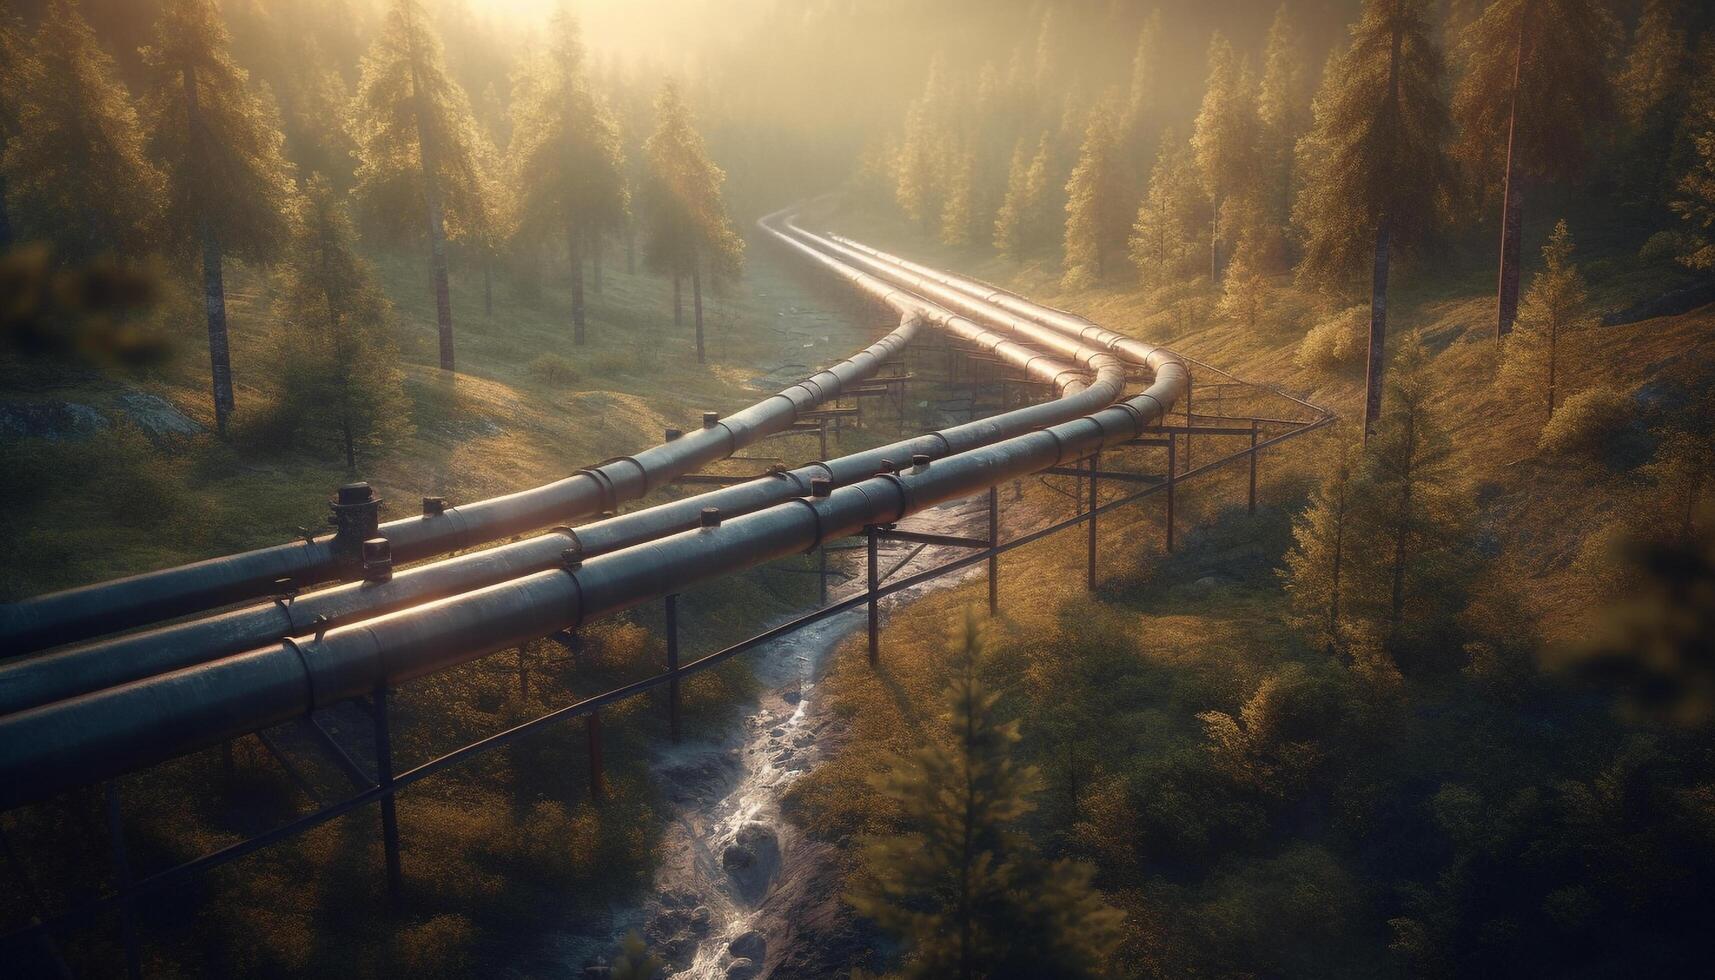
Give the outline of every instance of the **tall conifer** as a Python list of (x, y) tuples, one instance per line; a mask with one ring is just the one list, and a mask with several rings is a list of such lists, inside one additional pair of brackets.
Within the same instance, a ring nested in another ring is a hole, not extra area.
[[(1230, 196), (1253, 192), (1257, 175), (1257, 104), (1248, 73), (1235, 54), (1229, 41), (1218, 32), (1211, 41), (1208, 57), (1208, 81), (1191, 140), (1206, 192), (1213, 204), (1214, 214), (1219, 215)], [(1211, 234), (1210, 279), (1218, 279), (1220, 270), (1219, 235)]]
[(269, 263), (284, 243), (288, 232), (287, 210), (293, 190), (277, 117), (248, 89), (248, 75), (229, 56), (230, 37), (212, 0), (165, 0), (152, 46), (143, 53), (151, 73), (145, 101), (150, 156), (162, 166), (166, 177), (166, 231), (175, 250), (200, 256), (215, 414), (219, 431), (224, 435), (234, 403), (224, 279), (224, 259), (230, 255), (252, 263)]
[(1130, 216), (1125, 198), (1119, 154), (1111, 113), (1104, 108), (1092, 113), (1077, 162), (1066, 186), (1067, 199), (1064, 238), (1064, 284), (1070, 287), (1093, 284), (1104, 277), (1110, 256), (1121, 253), (1125, 244)]

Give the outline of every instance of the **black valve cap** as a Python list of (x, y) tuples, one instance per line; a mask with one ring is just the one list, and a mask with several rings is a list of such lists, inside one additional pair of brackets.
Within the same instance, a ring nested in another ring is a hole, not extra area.
[(811, 483), (811, 497), (824, 498), (831, 496), (832, 486), (832, 481), (827, 478), (812, 478)]
[(720, 526), (722, 519), (720, 509), (715, 507), (706, 507), (701, 509), (700, 518), (700, 523), (703, 528), (714, 528)]
[(913, 454), (912, 461), (914, 467), (919, 470), (929, 468), (931, 461), (931, 457), (926, 454)]
[(664, 435), (665, 441), (670, 442), (675, 441), (683, 436), (683, 432), (678, 428), (670, 427), (665, 429)]
[(367, 482), (358, 482), (340, 486), (337, 492), (337, 503), (347, 505), (364, 503), (373, 498), (374, 494), (372, 489)]
[(706, 411), (702, 413), (702, 424), (705, 429), (712, 428), (718, 423), (720, 417), (718, 412)]
[(447, 508), (447, 501), (445, 497), (431, 496), (423, 496), (422, 501), (422, 510), (425, 517), (441, 516)]

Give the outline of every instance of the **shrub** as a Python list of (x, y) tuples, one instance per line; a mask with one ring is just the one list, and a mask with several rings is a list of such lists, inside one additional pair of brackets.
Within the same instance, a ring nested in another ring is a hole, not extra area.
[(561, 385), (577, 379), (578, 373), (575, 365), (566, 357), (553, 353), (545, 353), (538, 356), (531, 361), (528, 368), (530, 375), (548, 385)]
[(1296, 357), (1297, 364), (1304, 369), (1328, 373), (1332, 373), (1361, 364), (1367, 349), (1370, 308), (1366, 305), (1357, 305), (1338, 312), (1310, 329), (1300, 344)]
[(1677, 264), (1680, 256), (1688, 250), (1688, 239), (1682, 232), (1671, 230), (1657, 232), (1650, 237), (1639, 250), (1638, 257), (1639, 261), (1648, 265), (1662, 265)]
[(1596, 387), (1569, 397), (1558, 409), (1542, 431), (1538, 443), (1538, 452), (1555, 456), (1581, 456), (1593, 459), (1602, 454), (1627, 428), (1634, 414), (1632, 399), (1609, 387)]

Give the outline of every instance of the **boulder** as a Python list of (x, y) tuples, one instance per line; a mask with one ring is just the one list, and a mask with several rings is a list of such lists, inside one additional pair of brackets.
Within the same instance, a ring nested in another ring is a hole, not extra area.
[(722, 851), (722, 866), (733, 882), (738, 895), (748, 902), (756, 902), (764, 896), (779, 867), (780, 853), (777, 832), (771, 827), (763, 823), (752, 822), (741, 826), (732, 843)]
[(734, 958), (743, 958), (760, 961), (765, 957), (766, 941), (762, 933), (757, 930), (749, 930), (735, 937), (728, 945), (728, 951)]
[(726, 980), (752, 980), (759, 975), (759, 968), (755, 962), (745, 957), (734, 961), (728, 965), (725, 975)]

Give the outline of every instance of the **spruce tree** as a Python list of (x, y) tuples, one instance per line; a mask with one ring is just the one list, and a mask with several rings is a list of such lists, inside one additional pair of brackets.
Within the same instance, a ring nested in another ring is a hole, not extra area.
[(1353, 612), (1375, 624), (1391, 649), (1397, 649), (1431, 637), (1462, 604), (1458, 600), (1463, 488), (1459, 486), (1450, 443), (1437, 412), (1441, 397), (1428, 373), (1428, 355), (1415, 332), (1403, 338), (1390, 370), (1386, 396), (1387, 407), (1366, 446), (1356, 481), (1357, 524), (1361, 529), (1361, 545), (1352, 552)]
[(1276, 226), (1284, 226), (1290, 221), (1293, 190), (1293, 169), (1295, 146), (1309, 125), (1309, 97), (1305, 84), (1305, 69), (1301, 44), (1288, 5), (1281, 4), (1267, 35), (1263, 73), (1257, 99), (1257, 114), (1260, 131), (1259, 144), (1260, 165), (1265, 178), (1263, 201), (1270, 219)]
[(1350, 589), (1350, 556), (1361, 543), (1353, 526), (1355, 505), (1352, 452), (1350, 446), (1342, 446), (1332, 470), (1318, 489), (1313, 492), (1307, 510), (1293, 521), (1294, 544), (1285, 557), (1286, 567), (1280, 573), (1292, 605), (1294, 623), (1330, 652), (1345, 650), (1347, 634), (1346, 620), (1352, 613), (1345, 596)]
[(1091, 115), (1077, 162), (1068, 181), (1064, 241), (1065, 270), (1062, 282), (1068, 289), (1090, 285), (1101, 280), (1107, 269), (1110, 256), (1120, 253), (1124, 246), (1130, 217), (1125, 200), (1119, 155), (1111, 114), (1106, 109), (1099, 109)]
[(343, 203), (326, 179), (316, 175), (306, 182), (285, 262), (278, 276), (275, 312), (293, 336), (285, 374), (287, 408), (301, 438), (312, 448), (328, 446), (343, 454), (348, 472), (356, 474), (360, 459), (409, 429), (406, 403), (392, 337), (391, 309), (367, 263), (356, 255), (353, 229)]
[(1619, 29), (1604, 0), (1496, 0), (1459, 38), (1464, 69), (1453, 100), (1453, 114), (1459, 126), (1458, 154), (1488, 198), (1500, 197), (1502, 224), (1497, 305), (1497, 337), (1509, 332), (1517, 315), (1520, 274), (1522, 208), (1526, 181), (1562, 181), (1577, 176), (1588, 157), (1592, 139), (1612, 113), (1613, 95), (1607, 66)]
[(957, 163), (950, 171), (946, 200), (942, 210), (940, 239), (944, 244), (955, 247), (968, 245), (971, 241), (976, 205), (976, 159), (973, 151), (966, 149), (956, 154)]
[(1691, 51), (1680, 13), (1680, 0), (1647, 0), (1615, 81), (1617, 101), (1629, 132), (1621, 170), (1633, 204), (1655, 206), (1669, 188), (1667, 177), (1674, 152), (1676, 126), (1684, 110), (1690, 83)]
[(200, 255), (215, 415), (219, 432), (224, 436), (234, 404), (224, 280), (224, 261), (230, 255), (251, 263), (268, 263), (283, 245), (288, 232), (287, 209), (293, 191), (278, 120), (247, 87), (248, 74), (229, 57), (230, 39), (212, 0), (165, 0), (152, 46), (143, 53), (150, 75), (144, 102), (151, 157), (162, 166), (166, 179), (165, 229), (175, 252)]
[(1423, 246), (1449, 196), (1451, 168), (1443, 149), (1448, 126), (1443, 92), (1443, 64), (1426, 16), (1428, 0), (1366, 0), (1359, 23), (1353, 27), (1349, 46), (1333, 60), (1314, 105), (1312, 131), (1305, 137), (1302, 157), (1313, 164), (1293, 215), (1306, 243), (1298, 275), (1308, 283), (1340, 287), (1367, 265), (1371, 274), (1371, 315), (1364, 422), (1366, 436), (1381, 413), (1388, 285), (1392, 255)]
[(1560, 343), (1568, 334), (1588, 329), (1600, 322), (1588, 311), (1588, 293), (1583, 277), (1571, 259), (1575, 247), (1566, 222), (1561, 219), (1543, 250), (1545, 268), (1535, 276), (1522, 304), (1515, 330), (1503, 347), (1502, 380), (1509, 385), (1539, 393), (1546, 401), (1548, 417), (1552, 417), (1557, 403), (1557, 393), (1569, 387), (1562, 379), (1579, 377), (1577, 366), (1565, 364)]
[(72, 0), (53, 0), (46, 10), (31, 47), (33, 58), (17, 60), (9, 71), (26, 84), (0, 96), (16, 108), (16, 129), (7, 139), (4, 162), (8, 219), (17, 240), (48, 242), (62, 261), (78, 265), (106, 252), (133, 255), (148, 251), (158, 236), (163, 178), (148, 156), (142, 129), (112, 60), (102, 49)]
[[(1671, 208), (1689, 227), (1689, 242), (1679, 260), (1689, 268), (1703, 270), (1715, 268), (1715, 242), (1711, 241), (1711, 230), (1715, 225), (1715, 72), (1698, 72), (1692, 85), (1680, 129), (1693, 148), (1693, 160), (1685, 174), (1679, 179)], [(1704, 42), (1698, 61), (1701, 66), (1715, 67), (1715, 37)]]
[[(1218, 32), (1211, 41), (1208, 57), (1209, 69), (1206, 91), (1196, 119), (1191, 141), (1205, 189), (1218, 216), (1229, 196), (1253, 192), (1257, 176), (1257, 145), (1258, 127), (1256, 98), (1246, 70), (1240, 63), (1226, 38)], [(1212, 281), (1219, 278), (1219, 235), (1211, 235), (1210, 274)]]
[[(480, 199), (480, 170), (475, 141), (476, 128), (467, 96), (444, 68), (441, 44), (418, 0), (392, 0), (376, 38), (363, 58), (357, 91), (350, 111), (351, 134), (357, 148), (356, 195), (369, 226), (391, 236), (410, 237), (421, 228), (429, 244), (439, 340), (440, 368), (454, 371), (454, 339), (446, 249), (449, 219), (457, 225), (461, 216), (449, 210)], [(425, 216), (422, 224), (410, 218), (412, 213)]]
[(898, 804), (904, 822), (901, 834), (869, 840), (861, 853), (865, 871), (847, 898), (853, 906), (905, 944), (904, 976), (928, 978), (959, 977), (1099, 976), (1116, 944), (1120, 913), (1105, 905), (1089, 885), (1091, 870), (1066, 863), (1050, 864), (1039, 858), (1017, 825), (1032, 808), (1030, 797), (1041, 787), (1037, 769), (1018, 765), (1012, 758), (1019, 738), (1017, 722), (1002, 722), (997, 715), (999, 696), (980, 679), (984, 640), (975, 613), (968, 614), (952, 660), (945, 733), (876, 779), (876, 789)]
[(1162, 12), (1158, 7), (1146, 18), (1140, 32), (1131, 67), (1130, 83), (1123, 129), (1123, 137), (1130, 167), (1134, 172), (1142, 173), (1156, 155), (1155, 141), (1160, 126), (1164, 48), (1163, 39)]
[(896, 159), (896, 196), (901, 209), (926, 232), (932, 229), (944, 206), (945, 181), (943, 144), (947, 136), (944, 120), (947, 98), (944, 59), (938, 54), (931, 62), (923, 94), (908, 106), (904, 135)]
[(1039, 139), (1035, 155), (1027, 155), (1025, 142), (1021, 140), (1015, 149), (1004, 198), (996, 217), (994, 246), (1001, 255), (1018, 262), (1039, 249), (1045, 237), (1044, 216), (1048, 207), (1048, 191), (1051, 163), (1051, 144), (1049, 135), (1045, 132)]
[(618, 225), (627, 207), (627, 190), (617, 122), (590, 84), (584, 63), (585, 55), (576, 20), (563, 7), (555, 18), (547, 55), (514, 93), (512, 155), (521, 233), (538, 240), (564, 240), (571, 265), (573, 341), (580, 346), (585, 340), (584, 251), (596, 229)]
[(1162, 134), (1160, 154), (1151, 172), (1144, 200), (1139, 209), (1129, 242), (1129, 255), (1138, 272), (1140, 281), (1146, 288), (1158, 288), (1194, 270), (1199, 250), (1200, 235), (1208, 224), (1207, 207), (1189, 144), (1169, 130)]
[(651, 268), (674, 276), (676, 305), (680, 276), (688, 276), (692, 285), (696, 350), (699, 363), (706, 360), (702, 295), (702, 275), (706, 270), (717, 285), (738, 275), (742, 264), (744, 243), (732, 225), (721, 191), (725, 174), (709, 157), (701, 135), (695, 129), (689, 109), (674, 82), (666, 82), (656, 102), (657, 127), (643, 147), (651, 169), (646, 200), (650, 213), (646, 258)]

